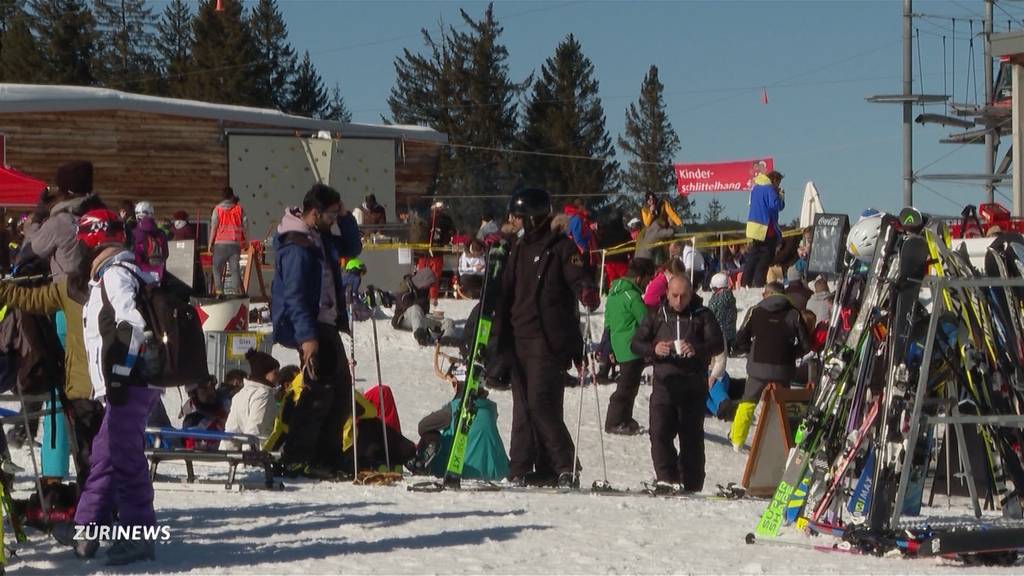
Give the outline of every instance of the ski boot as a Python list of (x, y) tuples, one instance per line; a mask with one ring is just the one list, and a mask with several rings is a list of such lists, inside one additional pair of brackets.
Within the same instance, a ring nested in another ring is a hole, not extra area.
[(119, 540), (112, 545), (107, 551), (107, 565), (114, 566), (124, 565), (143, 560), (155, 560), (155, 545), (153, 541), (145, 540), (139, 541), (123, 540)]

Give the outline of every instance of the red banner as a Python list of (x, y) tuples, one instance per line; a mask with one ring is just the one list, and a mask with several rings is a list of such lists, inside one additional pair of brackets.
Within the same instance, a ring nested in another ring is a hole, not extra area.
[(773, 159), (769, 157), (761, 159), (714, 163), (684, 164), (675, 164), (674, 169), (677, 180), (677, 189), (679, 194), (685, 196), (691, 193), (708, 192), (712, 193), (734, 191), (747, 191), (751, 189), (754, 176), (759, 173), (766, 173), (773, 170)]

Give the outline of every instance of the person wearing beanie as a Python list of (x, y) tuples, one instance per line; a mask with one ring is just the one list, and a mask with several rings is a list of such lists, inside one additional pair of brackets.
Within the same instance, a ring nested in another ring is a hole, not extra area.
[(188, 213), (181, 209), (173, 214), (172, 218), (171, 235), (172, 240), (176, 241), (195, 240), (195, 231), (194, 227), (189, 221)]
[(813, 293), (806, 285), (801, 274), (796, 267), (790, 267), (787, 272), (787, 284), (785, 290), (786, 295), (797, 309), (801, 311), (805, 310)]
[(27, 230), (26, 239), (18, 258), (20, 264), (35, 256), (48, 261), (55, 282), (74, 276), (82, 276), (84, 254), (75, 237), (79, 218), (87, 211), (102, 207), (102, 203), (92, 192), (92, 163), (85, 161), (72, 161), (59, 166), (56, 176), (57, 192), (47, 191), (41, 196), (36, 212), (38, 220)]
[[(249, 375), (244, 381), (242, 390), (233, 397), (224, 432), (246, 434), (264, 437), (269, 436), (273, 428), (275, 418), (278, 412), (276, 398), (276, 388), (280, 363), (270, 355), (251, 348), (246, 354), (250, 367)], [(242, 443), (231, 440), (223, 440), (219, 449), (233, 451), (242, 449)]]
[(737, 304), (733, 293), (730, 289), (728, 275), (720, 271), (712, 277), (710, 284), (713, 294), (709, 301), (707, 306), (719, 321), (722, 333), (727, 345), (727, 350), (731, 350), (735, 345), (737, 326)]

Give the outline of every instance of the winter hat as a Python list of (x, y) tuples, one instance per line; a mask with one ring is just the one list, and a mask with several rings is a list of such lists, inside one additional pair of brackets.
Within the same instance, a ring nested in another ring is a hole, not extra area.
[(728, 275), (722, 272), (717, 273), (711, 278), (710, 285), (712, 289), (729, 289), (729, 279)]
[(91, 162), (82, 160), (76, 160), (62, 164), (57, 170), (55, 179), (58, 190), (62, 194), (87, 195), (92, 193), (93, 189), (93, 166)]
[(634, 217), (628, 222), (627, 226), (630, 228), (638, 228), (641, 226), (642, 222), (640, 218)]
[(251, 379), (259, 381), (264, 381), (268, 373), (279, 369), (280, 365), (278, 361), (268, 354), (259, 351), (255, 349), (250, 349), (246, 352), (245, 356), (250, 366), (250, 371), (249, 375)]

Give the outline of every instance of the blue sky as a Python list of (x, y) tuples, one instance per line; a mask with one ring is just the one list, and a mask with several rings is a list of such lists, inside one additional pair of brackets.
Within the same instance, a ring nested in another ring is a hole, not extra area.
[[(901, 203), (900, 107), (865, 103), (866, 95), (901, 91), (901, 3), (897, 1), (743, 2), (510, 2), (495, 2), (497, 17), (504, 27), (512, 77), (519, 80), (538, 68), (567, 34), (574, 33), (595, 65), (609, 129), (614, 138), (623, 128), (625, 107), (637, 97), (642, 78), (651, 64), (659, 66), (670, 117), (683, 145), (677, 161), (717, 161), (771, 155), (785, 176), (790, 203), (783, 219), (795, 218), (805, 181), (815, 181), (827, 210), (857, 214), (867, 205), (897, 211)], [(309, 51), (329, 87), (337, 81), (356, 121), (379, 122), (394, 80), (393, 60), (403, 49), (422, 50), (419, 29), (460, 23), (459, 8), (479, 17), (486, 2), (367, 2), (324, 0), (279, 0), (294, 47)], [(970, 23), (980, 32), (981, 0), (918, 2), (913, 9), (932, 16), (919, 20), (921, 55), (915, 50), (915, 89), (922, 79), (925, 93), (949, 93), (955, 80), (957, 101), (975, 99), (968, 66)], [(938, 144), (948, 130), (935, 126), (915, 126), (915, 167), (923, 172), (983, 171), (983, 147)], [(924, 210), (944, 214), (959, 213), (958, 204), (983, 202), (982, 187), (924, 182), (936, 192), (915, 186), (915, 203)], [(1024, 9), (1020, 4), (1002, 2), (996, 12), (996, 31), (1005, 30), (1011, 14), (1018, 28)], [(746, 197), (743, 193), (719, 194), (731, 216), (745, 216)], [(979, 93), (982, 97), (981, 39), (973, 46)], [(769, 104), (761, 104), (761, 86), (767, 86)], [(711, 196), (698, 195), (701, 210)], [(926, 165), (947, 154), (947, 158), (926, 169)]]

